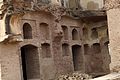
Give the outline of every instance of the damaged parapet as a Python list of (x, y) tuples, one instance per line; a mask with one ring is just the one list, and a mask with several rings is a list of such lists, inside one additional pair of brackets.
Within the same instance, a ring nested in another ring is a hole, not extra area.
[(105, 0), (105, 9), (107, 10), (111, 9), (118, 8), (120, 7), (120, 0)]
[(0, 36), (0, 42), (1, 42), (8, 38), (8, 35), (6, 33), (6, 20), (5, 22), (6, 18), (6, 15), (4, 13), (5, 8), (3, 7), (4, 3), (3, 0), (1, 0), (0, 3), (0, 25), (1, 23), (0, 28), (0, 33), (1, 31)]
[[(20, 28), (20, 24), (18, 24), (24, 15), (25, 13), (30, 12), (36, 12), (43, 11), (48, 12), (54, 16), (55, 18), (55, 26), (58, 26), (59, 24), (59, 22), (61, 18), (61, 16), (65, 14), (65, 8), (64, 8), (59, 5), (60, 4), (54, 1), (56, 0), (53, 0), (50, 4), (50, 2), (47, 3), (43, 2), (45, 3), (41, 2), (35, 2), (33, 1), (29, 2), (23, 1), (12, 0), (8, 1), (5, 1), (7, 2), (1, 1), (0, 6), (1, 4), (0, 14), (1, 12), (0, 17), (1, 17), (0, 24), (1, 22), (0, 30), (1, 34), (0, 35), (0, 42), (6, 41), (9, 42), (19, 42), (23, 41), (22, 32)], [(61, 33), (61, 31), (55, 31), (58, 32), (57, 34), (60, 35), (59, 33)], [(58, 29), (60, 28), (56, 29), (56, 30), (60, 30)]]
[(67, 12), (69, 13), (67, 14), (73, 17), (80, 18), (90, 17), (101, 16), (106, 16), (106, 14), (105, 10), (68, 10)]
[[(13, 22), (13, 15), (12, 17), (13, 13), (13, 7), (10, 3), (10, 1), (8, 2), (1, 1), (0, 6), (1, 4), (0, 9), (0, 25), (1, 23), (0, 28), (0, 33), (1, 31), (0, 36), (0, 42), (5, 41), (11, 39), (13, 39), (15, 41), (22, 41), (22, 38), (19, 37), (21, 37), (19, 31), (15, 31), (18, 33), (14, 33), (14, 30), (12, 33), (12, 28), (14, 27), (15, 23), (11, 23)], [(19, 21), (17, 19), (17, 16), (15, 21)], [(19, 38), (20, 39), (17, 38), (18, 36)], [(12, 38), (15, 37), (14, 39)]]

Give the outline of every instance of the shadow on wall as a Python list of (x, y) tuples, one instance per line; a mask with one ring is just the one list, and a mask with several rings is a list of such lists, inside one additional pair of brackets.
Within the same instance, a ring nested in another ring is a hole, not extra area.
[(99, 9), (99, 4), (94, 2), (95, 1), (90, 1), (89, 3), (88, 1), (87, 8), (89, 10), (94, 10)]

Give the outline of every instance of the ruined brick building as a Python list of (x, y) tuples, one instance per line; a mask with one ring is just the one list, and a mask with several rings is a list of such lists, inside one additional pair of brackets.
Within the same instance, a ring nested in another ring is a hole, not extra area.
[(110, 73), (110, 69), (109, 65), (111, 61), (111, 58), (109, 54), (108, 43), (109, 45), (108, 33), (107, 16), (105, 11), (103, 8), (104, 0), (0, 0), (0, 56), (0, 62), (1, 80), (53, 80), (57, 76), (63, 74), (71, 73), (75, 71), (91, 74), (97, 76), (106, 74)]

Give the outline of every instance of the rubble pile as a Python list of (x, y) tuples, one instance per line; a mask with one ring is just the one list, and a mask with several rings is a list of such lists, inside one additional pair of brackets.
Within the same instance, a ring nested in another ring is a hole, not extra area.
[(92, 78), (92, 76), (90, 76), (84, 73), (74, 73), (70, 75), (62, 75), (58, 77), (59, 78), (55, 80), (88, 80)]

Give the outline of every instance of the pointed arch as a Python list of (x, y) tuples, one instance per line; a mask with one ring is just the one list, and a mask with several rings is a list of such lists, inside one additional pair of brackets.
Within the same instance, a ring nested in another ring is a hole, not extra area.
[(75, 29), (73, 29), (72, 32), (72, 40), (79, 40), (79, 38), (78, 31)]
[(84, 39), (88, 39), (88, 29), (84, 27), (83, 30), (83, 35)]

